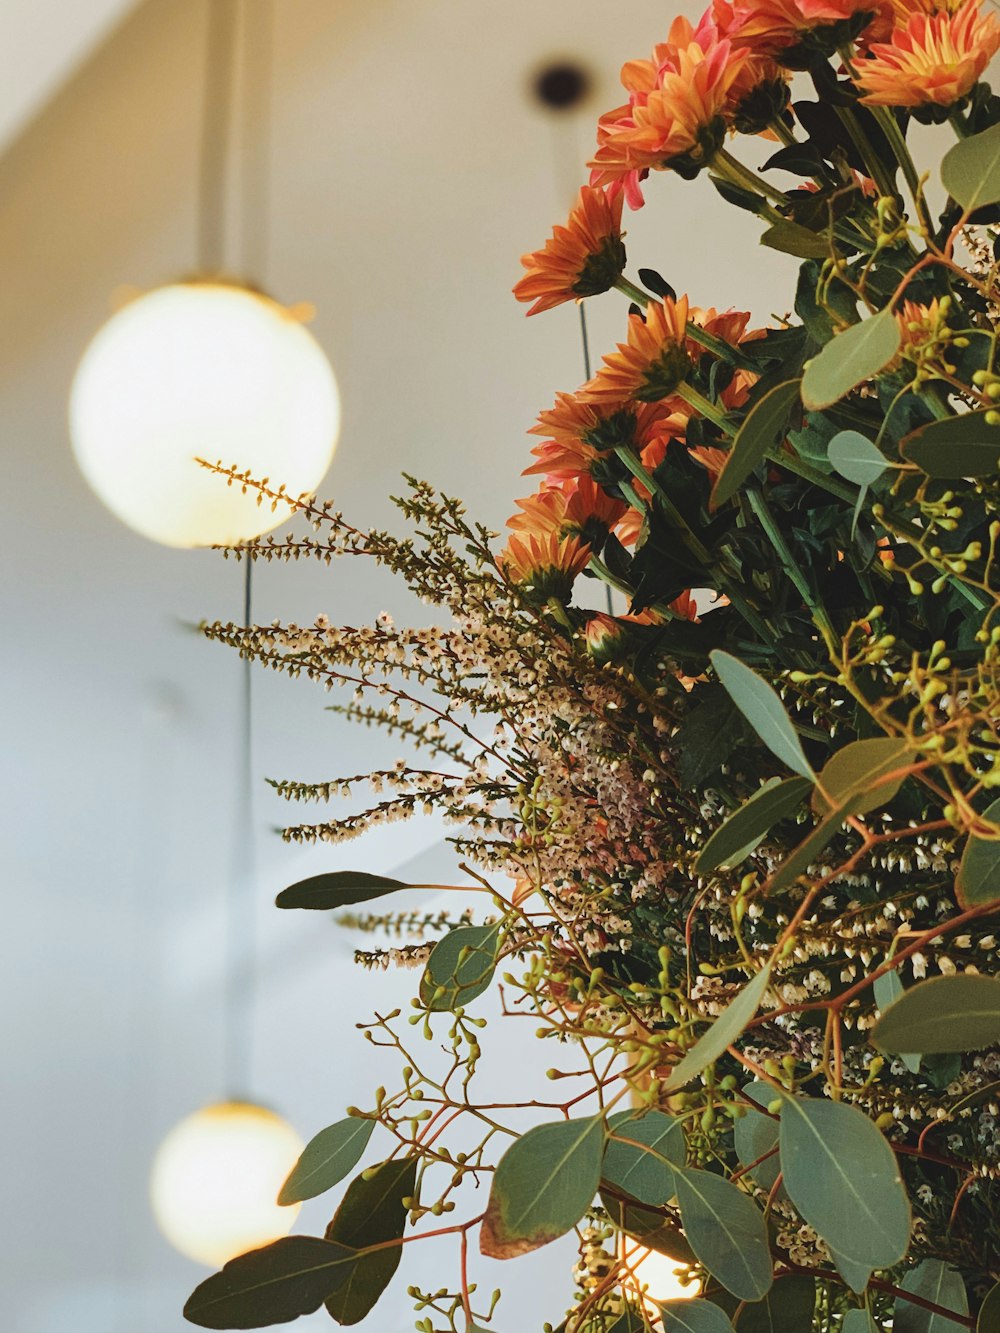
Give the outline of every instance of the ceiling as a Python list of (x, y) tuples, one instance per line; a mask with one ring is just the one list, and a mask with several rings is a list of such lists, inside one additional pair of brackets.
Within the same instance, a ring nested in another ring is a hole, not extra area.
[[(202, 1272), (170, 1252), (149, 1221), (144, 1185), (152, 1149), (175, 1119), (220, 1092), (222, 896), (231, 858), (239, 664), (191, 631), (200, 619), (239, 613), (239, 571), (213, 554), (156, 548), (118, 525), (87, 489), (68, 454), (64, 404), (76, 360), (122, 283), (146, 287), (191, 270), (205, 0), (150, 0), (136, 7), (88, 0), (5, 0), (0, 40), (19, 80), (5, 83), (0, 118), (0, 432), (6, 457), (4, 602), (7, 867), (4, 901), (2, 1122), (8, 1207), (3, 1223), (4, 1333), (179, 1333), (181, 1303)], [(502, 524), (519, 493), (533, 415), (582, 376), (576, 317), (571, 307), (528, 322), (509, 294), (522, 250), (539, 246), (580, 180), (596, 113), (616, 103), (617, 67), (664, 36), (659, 0), (507, 0), (501, 5), (455, 0), (288, 0), (276, 6), (268, 287), (285, 300), (316, 302), (315, 331), (338, 372), (345, 408), (344, 436), (324, 489), (360, 524), (395, 522), (389, 500), (404, 469), (446, 486), (487, 523)], [(274, 889), (317, 868), (418, 869), (425, 877), (450, 874), (437, 825), (408, 824), (338, 851), (290, 851), (268, 832), (283, 814), (260, 781), (255, 1088), (309, 1135), (393, 1077), (350, 1026), (375, 1006), (406, 1002), (413, 975), (361, 975), (350, 966), (351, 939), (328, 923), (273, 911)], [(793, 261), (752, 247), (734, 251), (710, 187), (661, 178), (649, 189), (655, 205), (628, 221), (633, 263), (652, 263), (704, 305), (786, 306)], [(396, 749), (338, 725), (317, 690), (270, 675), (255, 682), (255, 773), (317, 780), (359, 770)], [(411, 605), (374, 573), (343, 565), (261, 568), (257, 582), (258, 618), (366, 620), (384, 607), (412, 617)], [(499, 1316), (501, 1328), (529, 1327), (559, 1312), (566, 1270), (547, 1250), (520, 1267)], [(574, 56), (594, 71), (593, 101), (579, 114), (552, 121), (526, 91), (540, 61)], [(550, 1054), (501, 1024), (487, 1033), (495, 1079), (540, 1077)], [(413, 1326), (402, 1280), (370, 1323), (390, 1333)], [(597, 347), (621, 331), (625, 305), (611, 295), (591, 315)], [(307, 1209), (304, 1226), (323, 1226), (326, 1202)], [(454, 1256), (444, 1251), (433, 1271), (445, 1277)], [(498, 1284), (498, 1264), (485, 1263), (484, 1283)]]

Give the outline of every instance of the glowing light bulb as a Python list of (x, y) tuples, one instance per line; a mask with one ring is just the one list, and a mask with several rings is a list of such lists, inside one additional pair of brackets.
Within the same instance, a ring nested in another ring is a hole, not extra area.
[(155, 1157), (150, 1180), (153, 1212), (164, 1235), (181, 1253), (208, 1266), (219, 1267), (233, 1257), (289, 1234), (300, 1206), (278, 1207), (276, 1200), (280, 1187), (305, 1146), (296, 1133), (279, 1115), (252, 1103), (226, 1102), (205, 1107), (179, 1123), (165, 1138)]
[(256, 495), (197, 465), (196, 458), (233, 465), (296, 495), (316, 489), (332, 460), (340, 425), (339, 391), (327, 358), (308, 330), (283, 306), (257, 292), (222, 282), (190, 281), (157, 288), (125, 305), (100, 329), (84, 353), (73, 382), (70, 403), (70, 431), (77, 462), (94, 492), (121, 521), (150, 539), (178, 548), (230, 544), (261, 535), (289, 517), (285, 506), (258, 505)]
[(636, 1280), (647, 1288), (642, 1300), (651, 1316), (659, 1314), (659, 1304), (664, 1302), (697, 1297), (701, 1290), (701, 1283), (696, 1280), (692, 1282), (683, 1282), (681, 1276), (687, 1266), (683, 1263), (659, 1252), (638, 1248), (629, 1259), (629, 1265)]

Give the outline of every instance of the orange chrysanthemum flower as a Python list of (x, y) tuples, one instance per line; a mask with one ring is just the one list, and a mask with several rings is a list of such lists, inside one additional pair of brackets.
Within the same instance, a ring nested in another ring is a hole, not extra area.
[(506, 577), (533, 600), (543, 602), (553, 597), (564, 603), (569, 600), (575, 578), (586, 567), (591, 555), (590, 545), (577, 536), (560, 537), (557, 533), (550, 532), (542, 535), (523, 533), (513, 534), (499, 560), (500, 566)]
[[(818, 31), (829, 27), (830, 50), (835, 49), (839, 36), (856, 35), (877, 18), (884, 24), (890, 0), (714, 0), (713, 10), (720, 29), (737, 49), (749, 48), (756, 56), (770, 56), (787, 62), (790, 50), (807, 39), (815, 40)], [(840, 32), (845, 24), (851, 29), (850, 34)]]
[(628, 341), (618, 345), (618, 351), (604, 356), (603, 366), (580, 391), (580, 397), (593, 402), (620, 401), (631, 396), (641, 402), (656, 402), (668, 398), (684, 379), (690, 367), (690, 358), (686, 348), (687, 337), (688, 301), (685, 296), (676, 301), (666, 296), (662, 302), (650, 301), (644, 317), (638, 314), (629, 315)]
[(969, 93), (1000, 46), (1000, 24), (992, 14), (986, 14), (974, 3), (968, 3), (955, 14), (942, 13), (930, 16), (920, 13), (911, 15), (905, 27), (894, 31), (891, 42), (873, 44), (870, 57), (859, 66), (856, 81), (863, 94), (860, 101), (869, 104), (913, 108), (926, 105), (951, 106)]
[(732, 91), (749, 54), (734, 51), (728, 41), (720, 38), (714, 23), (703, 23), (695, 30), (686, 18), (674, 19), (667, 42), (656, 46), (652, 60), (628, 62), (622, 69), (622, 82), (629, 94), (629, 102), (601, 117), (598, 126), (598, 149), (591, 164), (593, 184), (608, 185), (612, 192), (624, 191), (631, 208), (642, 205), (639, 181), (651, 169), (676, 169), (692, 175), (709, 162), (721, 145), (725, 133)]
[(543, 442), (531, 451), (539, 461), (524, 471), (525, 475), (542, 474), (554, 481), (573, 480), (590, 474), (605, 454), (617, 445), (626, 445), (639, 451), (662, 431), (668, 433), (682, 428), (682, 420), (660, 403), (638, 403), (628, 400), (594, 403), (577, 394), (559, 393), (553, 408), (540, 414), (538, 422), (529, 433), (543, 437)]
[(516, 300), (534, 303), (527, 313), (532, 315), (578, 298), (599, 294), (612, 288), (624, 269), (626, 257), (621, 228), (623, 199), (611, 197), (602, 189), (584, 185), (565, 226), (555, 226), (552, 236), (541, 250), (522, 256), (521, 263), (527, 272), (513, 289)]
[(520, 511), (509, 519), (507, 526), (513, 530), (533, 534), (555, 533), (560, 536), (577, 535), (594, 544), (601, 540), (622, 517), (626, 509), (625, 503), (609, 495), (587, 475), (573, 481), (544, 487), (532, 497), (515, 501)]

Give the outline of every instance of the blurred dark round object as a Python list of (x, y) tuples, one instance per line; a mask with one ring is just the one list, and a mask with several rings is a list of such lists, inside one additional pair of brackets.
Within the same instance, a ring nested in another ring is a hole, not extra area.
[(548, 109), (562, 111), (576, 107), (585, 99), (590, 90), (590, 77), (580, 65), (566, 61), (559, 61), (544, 66), (535, 76), (533, 90), (539, 102)]

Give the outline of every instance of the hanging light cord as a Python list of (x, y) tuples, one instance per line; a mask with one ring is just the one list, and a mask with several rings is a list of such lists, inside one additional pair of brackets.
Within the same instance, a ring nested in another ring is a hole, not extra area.
[(225, 251), (229, 153), (232, 112), (237, 19), (236, 0), (206, 0), (207, 32), (199, 167), (197, 260), (201, 275), (220, 273), (223, 269)]
[[(273, 0), (207, 0), (207, 34), (198, 195), (198, 264), (203, 277), (225, 272), (228, 192), (235, 96), (240, 73), (241, 195), (240, 259), (245, 274), (261, 282), (266, 265), (272, 70)], [(226, 900), (224, 1008), (224, 1071), (226, 1094), (230, 1100), (250, 1100), (256, 944), (255, 913), (256, 858), (253, 789), (252, 657), (242, 654), (239, 717), (239, 751), (235, 799), (233, 861)], [(253, 559), (244, 553), (243, 625), (253, 624)], [(237, 71), (237, 52), (242, 44), (241, 68)]]
[[(239, 728), (240, 743), (237, 776), (234, 829), (235, 841), (226, 912), (225, 1049), (224, 1064), (227, 1096), (231, 1100), (249, 1100), (252, 1054), (253, 1010), (255, 994), (255, 911), (256, 855), (253, 810), (253, 748), (252, 659), (248, 652), (242, 655)], [(253, 561), (249, 554), (244, 554), (243, 624), (248, 627), (253, 623), (252, 587)]]

